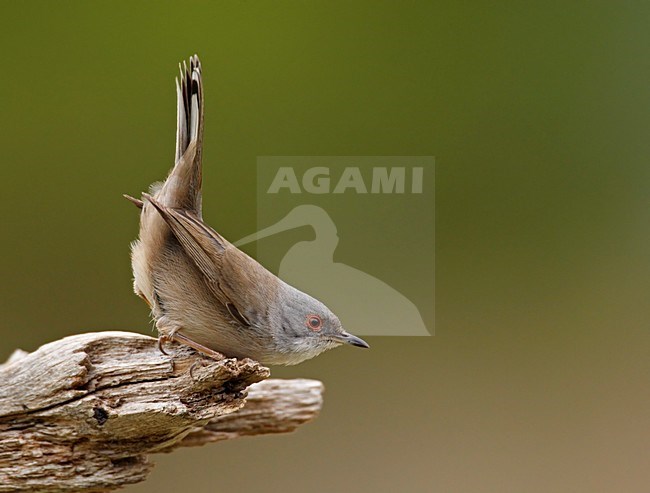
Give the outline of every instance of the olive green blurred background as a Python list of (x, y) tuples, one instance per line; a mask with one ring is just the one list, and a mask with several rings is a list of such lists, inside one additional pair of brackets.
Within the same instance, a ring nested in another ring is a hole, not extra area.
[(319, 378), (328, 388), (321, 418), (292, 435), (243, 439), (159, 457), (151, 479), (126, 491), (411, 492), (640, 492), (648, 489), (650, 275), (649, 5), (641, 2), (509, 2), (490, 6), (485, 2), (230, 2), (3, 2), (0, 7), (0, 39), (4, 62), (0, 77), (3, 229), (0, 257), (0, 358), (18, 347), (31, 351), (47, 341), (89, 330), (123, 329), (151, 333), (147, 309), (131, 292), (128, 244), (137, 235), (137, 213), (120, 195), (135, 194), (166, 173), (172, 163), (175, 121), (174, 64), (197, 51), (203, 59), (206, 86), (205, 217), (229, 238), (237, 239), (256, 230), (256, 157), (263, 155), (436, 155), (436, 337), (370, 339), (370, 352), (343, 347), (297, 367), (273, 369), (275, 376)]

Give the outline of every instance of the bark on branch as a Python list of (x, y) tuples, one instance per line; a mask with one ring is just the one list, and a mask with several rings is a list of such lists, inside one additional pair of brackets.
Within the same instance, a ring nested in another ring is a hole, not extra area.
[(226, 359), (218, 361), (204, 357), (186, 346), (166, 345), (167, 356), (160, 353), (153, 338), (128, 332), (100, 332), (72, 336), (47, 344), (30, 354), (18, 350), (0, 369), (0, 491), (88, 492), (107, 491), (144, 480), (153, 466), (146, 455), (155, 452), (168, 452), (179, 446), (193, 446), (248, 435), (288, 432), (316, 417), (322, 405), (323, 383), (312, 380), (266, 380), (270, 371), (253, 360)]

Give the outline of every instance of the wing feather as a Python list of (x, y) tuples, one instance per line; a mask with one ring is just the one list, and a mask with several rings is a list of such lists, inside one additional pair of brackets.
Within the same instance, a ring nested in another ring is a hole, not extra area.
[(274, 276), (252, 259), (232, 245), (219, 234), (190, 212), (166, 207), (150, 196), (144, 193), (143, 198), (153, 205), (168, 225), (184, 250), (201, 272), (207, 285), (215, 296), (226, 308), (233, 319), (243, 325), (254, 325), (259, 326), (268, 314), (268, 307), (276, 291), (278, 282)]

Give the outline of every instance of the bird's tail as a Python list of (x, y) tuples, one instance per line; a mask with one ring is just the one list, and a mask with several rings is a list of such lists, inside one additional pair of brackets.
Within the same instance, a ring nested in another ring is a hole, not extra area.
[(168, 207), (188, 210), (194, 212), (197, 216), (201, 216), (202, 156), (204, 108), (202, 74), (201, 64), (198, 56), (194, 55), (189, 59), (189, 70), (186, 63), (179, 65), (181, 77), (176, 79), (177, 97), (177, 123), (175, 165), (163, 185), (151, 190), (157, 200)]

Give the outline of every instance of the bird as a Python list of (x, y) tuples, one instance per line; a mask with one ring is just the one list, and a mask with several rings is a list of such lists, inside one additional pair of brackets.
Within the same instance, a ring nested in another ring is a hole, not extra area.
[[(158, 346), (164, 353), (163, 344), (172, 341), (189, 346), (213, 358), (250, 358), (267, 365), (294, 365), (314, 357), (331, 348), (346, 345), (368, 348), (368, 343), (344, 329), (338, 317), (320, 301), (283, 281), (229, 241), (202, 220), (202, 152), (204, 128), (204, 92), (201, 61), (194, 55), (179, 65), (180, 75), (176, 78), (177, 120), (175, 163), (164, 182), (152, 184), (148, 192), (142, 194), (140, 199), (124, 194), (126, 198), (140, 209), (139, 237), (130, 245), (134, 292), (148, 304), (159, 335)], [(236, 211), (236, 207), (229, 207), (225, 210)]]

